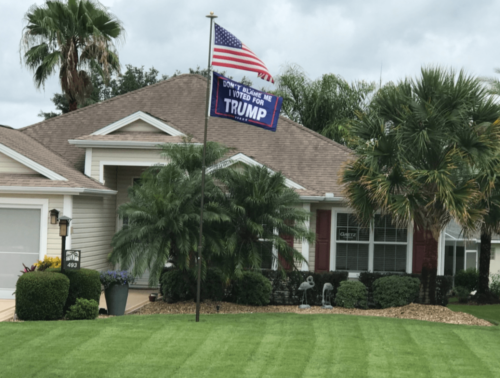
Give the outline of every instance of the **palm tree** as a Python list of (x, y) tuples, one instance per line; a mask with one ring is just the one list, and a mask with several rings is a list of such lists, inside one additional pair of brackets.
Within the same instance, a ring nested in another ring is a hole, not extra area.
[(54, 0), (49, 0), (43, 6), (33, 5), (25, 15), (26, 24), (21, 40), (21, 57), (27, 67), (33, 71), (36, 88), (43, 86), (48, 78), (59, 68), (59, 77), (62, 90), (69, 100), (69, 111), (77, 110), (78, 103), (83, 102), (90, 94), (92, 90), (91, 79), (87, 71), (94, 68), (106, 81), (113, 71), (119, 71), (120, 65), (114, 42), (124, 35), (124, 30), (119, 20), (97, 1), (93, 0), (69, 0), (65, 2)]
[(342, 181), (345, 186), (345, 196), (362, 222), (371, 223), (376, 210), (391, 215), (393, 220), (402, 228), (412, 224), (421, 230), (427, 230), (433, 236), (428, 238), (423, 267), (435, 271), (437, 264), (438, 237), (452, 218), (466, 230), (473, 230), (487, 210), (477, 206), (483, 195), (475, 177), (480, 170), (488, 167), (499, 148), (500, 136), (500, 108), (482, 85), (479, 79), (468, 75), (438, 68), (426, 68), (421, 70), (421, 77), (385, 86), (375, 96), (369, 112), (354, 124), (352, 131), (358, 142), (355, 160), (348, 164), (343, 173)]
[[(129, 202), (119, 206), (119, 216), (127, 221), (127, 225), (115, 234), (112, 242), (113, 250), (110, 256), (110, 261), (126, 269), (133, 266), (133, 275), (140, 276), (148, 269), (150, 273), (149, 280), (150, 285), (157, 283), (165, 263), (170, 262), (177, 268), (187, 271), (190, 267), (191, 255), (197, 248), (200, 213), (201, 179), (200, 173), (186, 174), (186, 171), (171, 163), (162, 167), (152, 167), (141, 176), (141, 183), (129, 189)], [(222, 254), (224, 251), (220, 236), (211, 223), (227, 222), (228, 218), (221, 210), (214, 195), (219, 189), (214, 184), (213, 180), (207, 179), (205, 191), (206, 195), (204, 213), (205, 230), (204, 237), (204, 258), (208, 259), (210, 253)]]
[(500, 158), (495, 158), (488, 168), (479, 173), (477, 180), (483, 193), (483, 196), (477, 207), (483, 209), (487, 209), (479, 226), (480, 232), (480, 237), (479, 276), (478, 289), (474, 300), (480, 303), (498, 303), (499, 298), (492, 295), (489, 289), (489, 284), (490, 262), (492, 233), (500, 233)]
[[(233, 169), (228, 169), (218, 172), (217, 176), (225, 190), (225, 206), (231, 220), (228, 224), (224, 224), (224, 233), (229, 257), (220, 262), (224, 266), (224, 270), (233, 274), (239, 274), (244, 268), (261, 269), (263, 261), (274, 261), (281, 270), (286, 266), (294, 268), (296, 263), (302, 264), (303, 256), (285, 240), (285, 235), (294, 239), (313, 241), (315, 236), (304, 227), (305, 223), (309, 218), (309, 214), (298, 207), (299, 195), (292, 189), (285, 187), (285, 177), (280, 173), (272, 173), (265, 167), (243, 165)], [(272, 251), (274, 247), (280, 259), (273, 258)]]

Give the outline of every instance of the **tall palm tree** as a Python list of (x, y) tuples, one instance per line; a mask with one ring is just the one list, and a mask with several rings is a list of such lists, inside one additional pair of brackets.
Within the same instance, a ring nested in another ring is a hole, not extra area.
[(79, 103), (83, 102), (90, 94), (92, 89), (91, 80), (88, 71), (93, 67), (105, 80), (109, 79), (111, 73), (120, 69), (119, 61), (115, 46), (115, 42), (125, 34), (120, 21), (96, 0), (69, 0), (65, 2), (57, 0), (49, 0), (43, 6), (33, 5), (25, 15), (26, 25), (23, 30), (21, 41), (21, 58), (27, 67), (33, 71), (36, 88), (43, 86), (48, 78), (59, 68), (59, 76), (61, 87), (68, 99), (70, 111), (76, 110)]
[[(272, 173), (265, 167), (256, 166), (252, 167), (244, 165), (233, 169), (221, 170), (217, 176), (224, 188), (225, 206), (231, 221), (224, 225), (224, 234), (228, 253), (230, 257), (221, 262), (226, 270), (233, 274), (239, 274), (244, 268), (260, 269), (263, 262), (273, 260), (281, 270), (286, 267), (294, 268), (296, 263), (302, 264), (304, 258), (296, 249), (288, 244), (284, 237), (313, 242), (315, 235), (307, 230), (304, 225), (311, 215), (298, 207), (299, 196), (294, 190), (285, 186), (285, 177), (280, 173)], [(279, 257), (271, 255), (273, 247)]]
[(482, 194), (475, 177), (479, 171), (490, 164), (500, 145), (500, 108), (482, 85), (479, 79), (468, 75), (438, 68), (425, 68), (418, 79), (403, 81), (383, 87), (374, 98), (370, 111), (354, 124), (352, 131), (358, 140), (356, 159), (346, 166), (342, 177), (346, 197), (360, 219), (366, 223), (371, 222), (376, 211), (391, 215), (393, 220), (400, 226), (405, 227), (413, 223), (419, 230), (428, 230), (432, 237), (428, 237), (423, 267), (436, 270), (439, 234), (452, 218), (466, 230), (473, 230), (487, 210), (477, 206)]

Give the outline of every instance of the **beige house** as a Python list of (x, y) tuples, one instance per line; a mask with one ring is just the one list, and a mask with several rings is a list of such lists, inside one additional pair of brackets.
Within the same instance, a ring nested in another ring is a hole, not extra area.
[[(127, 190), (148, 166), (169, 163), (160, 156), (158, 144), (180, 143), (189, 135), (191, 143), (199, 143), (203, 138), (206, 80), (199, 75), (182, 75), (163, 82), (17, 130), (0, 126), (0, 298), (11, 298), (22, 264), (30, 265), (45, 255), (61, 256), (61, 242), (57, 224), (51, 224), (49, 214), (54, 209), (71, 218), (71, 233), (67, 241), (67, 248), (82, 250), (82, 267), (100, 270), (108, 268), (107, 257), (111, 250), (110, 244), (114, 233), (123, 226), (116, 213), (118, 206), (127, 201)], [(341, 166), (352, 156), (349, 149), (281, 116), (276, 133), (226, 119), (210, 118), (207, 137), (234, 149), (228, 159), (229, 163), (264, 165), (272, 171), (281, 171), (287, 179), (286, 183), (300, 195), (301, 206), (312, 214), (309, 227), (317, 233), (317, 241), (311, 245), (302, 241), (291, 241), (307, 262), (300, 268), (314, 271), (347, 270), (353, 278), (363, 271), (418, 272), (419, 253), (413, 253), (413, 230), (397, 230), (386, 220), (377, 218), (374, 229), (360, 228), (343, 201), (338, 177)], [(443, 275), (445, 264), (445, 248), (448, 244), (443, 234), (439, 249), (438, 272)], [(143, 277), (137, 284), (145, 285), (148, 277)]]

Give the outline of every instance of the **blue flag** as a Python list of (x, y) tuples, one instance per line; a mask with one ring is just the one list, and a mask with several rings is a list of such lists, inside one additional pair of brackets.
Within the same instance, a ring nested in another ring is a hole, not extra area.
[(277, 125), (282, 104), (283, 98), (260, 91), (227, 78), (213, 71), (212, 86), (212, 94), (210, 114), (213, 117), (231, 118), (237, 121), (266, 129), (275, 132)]

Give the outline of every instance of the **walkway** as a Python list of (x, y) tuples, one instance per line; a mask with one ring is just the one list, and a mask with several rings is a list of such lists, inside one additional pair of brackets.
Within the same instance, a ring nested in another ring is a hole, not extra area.
[[(149, 299), (149, 294), (152, 292), (159, 291), (156, 289), (130, 289), (126, 307), (126, 314), (134, 311), (148, 303)], [(0, 322), (9, 320), (13, 318), (15, 310), (15, 299), (0, 299)], [(102, 292), (100, 300), (100, 308), (106, 308), (106, 303), (104, 295), (104, 292)]]

